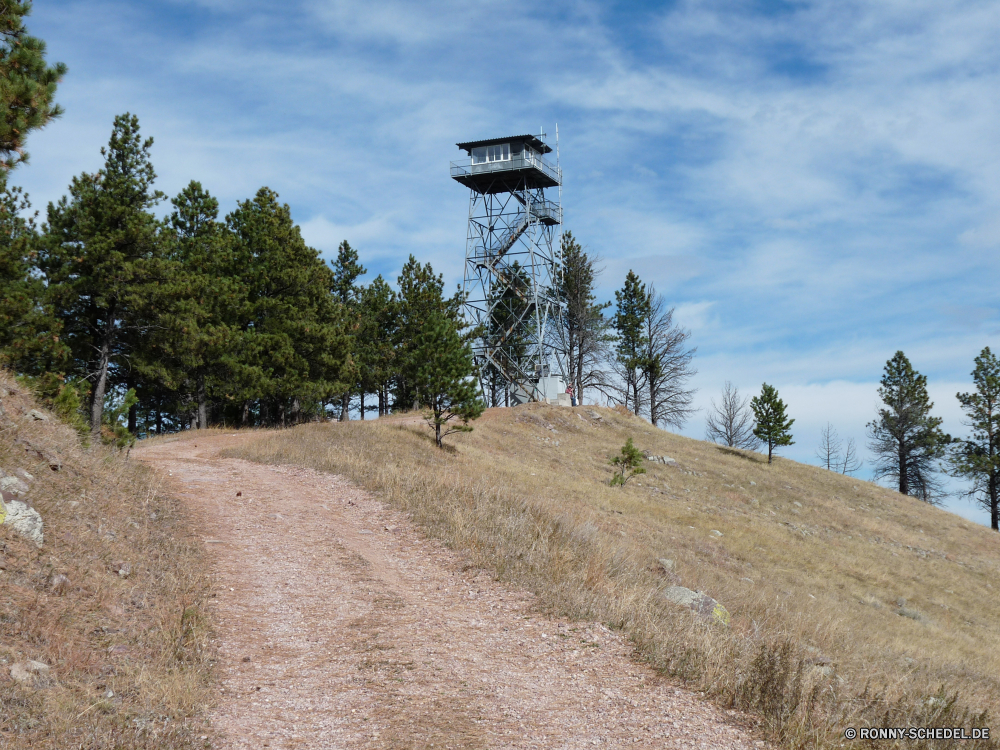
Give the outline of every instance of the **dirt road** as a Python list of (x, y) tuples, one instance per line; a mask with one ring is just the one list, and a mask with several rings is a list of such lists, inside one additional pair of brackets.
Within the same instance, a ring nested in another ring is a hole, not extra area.
[(208, 545), (218, 597), (213, 600), (221, 658), (222, 693), (212, 715), (215, 748), (558, 748), (609, 747), (652, 748), (748, 748), (760, 745), (718, 710), (631, 660), (624, 639), (600, 624), (553, 620), (536, 615), (532, 595), (497, 584), (486, 573), (465, 567), (459, 555), (420, 536), (407, 519), (339, 477), (293, 467), (271, 467), (218, 457), (220, 450), (248, 437), (217, 435), (150, 444), (132, 454), (163, 472), (170, 488), (184, 500)]

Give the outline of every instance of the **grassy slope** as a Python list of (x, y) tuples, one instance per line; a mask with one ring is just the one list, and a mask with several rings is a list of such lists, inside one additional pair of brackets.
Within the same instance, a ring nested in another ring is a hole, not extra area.
[[(1000, 604), (991, 583), (1000, 567), (1000, 536), (953, 515), (863, 481), (781, 459), (770, 467), (758, 454), (744, 454), (657, 430), (640, 420), (610, 410), (534, 405), (487, 412), (471, 434), (452, 437), (456, 450), (435, 450), (421, 425), (389, 422), (307, 426), (265, 436), (237, 454), (256, 460), (305, 464), (349, 475), (413, 514), (431, 533), (468, 552), (474, 562), (536, 590), (552, 608), (578, 616), (597, 617), (628, 631), (648, 660), (706, 690), (723, 703), (749, 709), (763, 717), (765, 730), (788, 746), (837, 745), (841, 728), (854, 722), (981, 727), (965, 711), (1000, 713)], [(731, 629), (697, 623), (688, 612), (663, 602), (658, 592), (674, 583), (705, 591), (723, 603), (733, 615)], [(622, 489), (609, 487), (607, 458), (631, 436), (644, 451), (677, 459), (677, 466), (647, 464), (649, 472)], [(932, 697), (943, 684), (960, 695), (956, 706)], [(677, 572), (665, 575), (656, 559), (673, 558)], [(817, 667), (830, 659), (832, 670)]]
[[(0, 419), (0, 466), (9, 473), (21, 467), (35, 476), (28, 498), (44, 519), (45, 543), (41, 551), (0, 525), (0, 723), (0, 745), (4, 748), (177, 748), (201, 745), (192, 722), (208, 695), (206, 632), (197, 604), (206, 594), (200, 549), (190, 536), (173, 500), (158, 495), (154, 477), (143, 468), (101, 448), (82, 451), (76, 433), (53, 418), (37, 422), (26, 415), (38, 405), (8, 376), (0, 371), (0, 397), (7, 419)], [(30, 659), (50, 664), (54, 681), (46, 687), (24, 687), (9, 678), (10, 665)], [(70, 582), (63, 592), (51, 587), (55, 574), (65, 574)], [(54, 472), (38, 453), (61, 460), (62, 469)], [(131, 567), (127, 578), (117, 574), (125, 563)]]

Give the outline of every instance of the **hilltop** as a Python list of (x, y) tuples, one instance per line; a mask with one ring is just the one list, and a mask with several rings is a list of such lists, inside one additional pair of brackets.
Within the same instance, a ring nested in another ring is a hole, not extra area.
[[(970, 714), (999, 713), (1000, 608), (991, 581), (1000, 567), (1000, 541), (996, 534), (947, 512), (864, 481), (780, 458), (769, 467), (764, 457), (666, 433), (627, 413), (594, 407), (563, 408), (534, 404), (489, 411), (446, 452), (433, 447), (427, 429), (413, 418), (304, 426), (262, 436), (230, 453), (259, 461), (301, 465), (343, 474), (374, 491), (500, 579), (528, 585), (556, 614), (599, 619), (631, 636), (642, 658), (715, 696), (722, 704), (749, 709), (762, 716), (772, 735), (791, 745), (836, 743), (841, 727), (860, 723), (927, 726), (989, 726)], [(622, 489), (610, 487), (608, 459), (630, 436), (647, 455), (669, 457), (674, 463), (646, 462), (647, 472)], [(728, 628), (699, 618), (662, 597), (670, 585), (703, 591), (724, 605), (732, 617)]]

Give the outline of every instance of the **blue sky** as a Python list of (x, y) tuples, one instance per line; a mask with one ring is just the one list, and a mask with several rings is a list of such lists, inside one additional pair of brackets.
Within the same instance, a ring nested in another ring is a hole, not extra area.
[[(995, 2), (902, 1), (597, 3), (453, 2), (192, 0), (37, 2), (28, 27), (48, 42), (50, 58), (70, 65), (59, 95), (66, 116), (29, 140), (32, 163), (15, 174), (39, 208), (63, 194), (74, 173), (97, 170), (114, 115), (131, 110), (152, 137), (160, 189), (175, 195), (190, 179), (199, 179), (228, 210), (266, 184), (288, 202), (308, 241), (329, 257), (343, 238), (357, 247), (370, 271), (394, 277), (408, 253), (429, 261), (452, 283), (460, 281), (468, 195), (447, 176), (457, 141), (560, 128), (566, 226), (605, 263), (602, 294), (609, 299), (630, 267), (665, 294), (698, 347), (698, 404), (705, 407), (727, 378), (749, 393), (766, 381), (777, 386), (796, 422), (789, 457), (810, 462), (826, 420), (862, 446), (883, 364), (899, 348), (930, 380), (932, 395), (950, 433), (963, 432), (955, 392), (968, 389), (973, 357), (1000, 331), (996, 286), (1000, 268), (1000, 11)], [(953, 510), (981, 521), (985, 517), (965, 501), (954, 501)], [(703, 436), (704, 412), (691, 421), (684, 433)]]

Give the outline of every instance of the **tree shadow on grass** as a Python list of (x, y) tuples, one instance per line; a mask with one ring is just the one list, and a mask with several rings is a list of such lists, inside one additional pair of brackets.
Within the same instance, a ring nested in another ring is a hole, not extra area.
[(722, 453), (738, 457), (753, 463), (766, 464), (766, 459), (755, 453), (726, 446), (716, 446), (717, 450)]
[(396, 428), (401, 431), (408, 432), (414, 435), (420, 439), (428, 442), (441, 452), (452, 455), (457, 455), (458, 451), (455, 446), (447, 442), (443, 442), (442, 448), (438, 449), (436, 444), (433, 430), (429, 427), (425, 425), (420, 425), (412, 423), (401, 424)]

